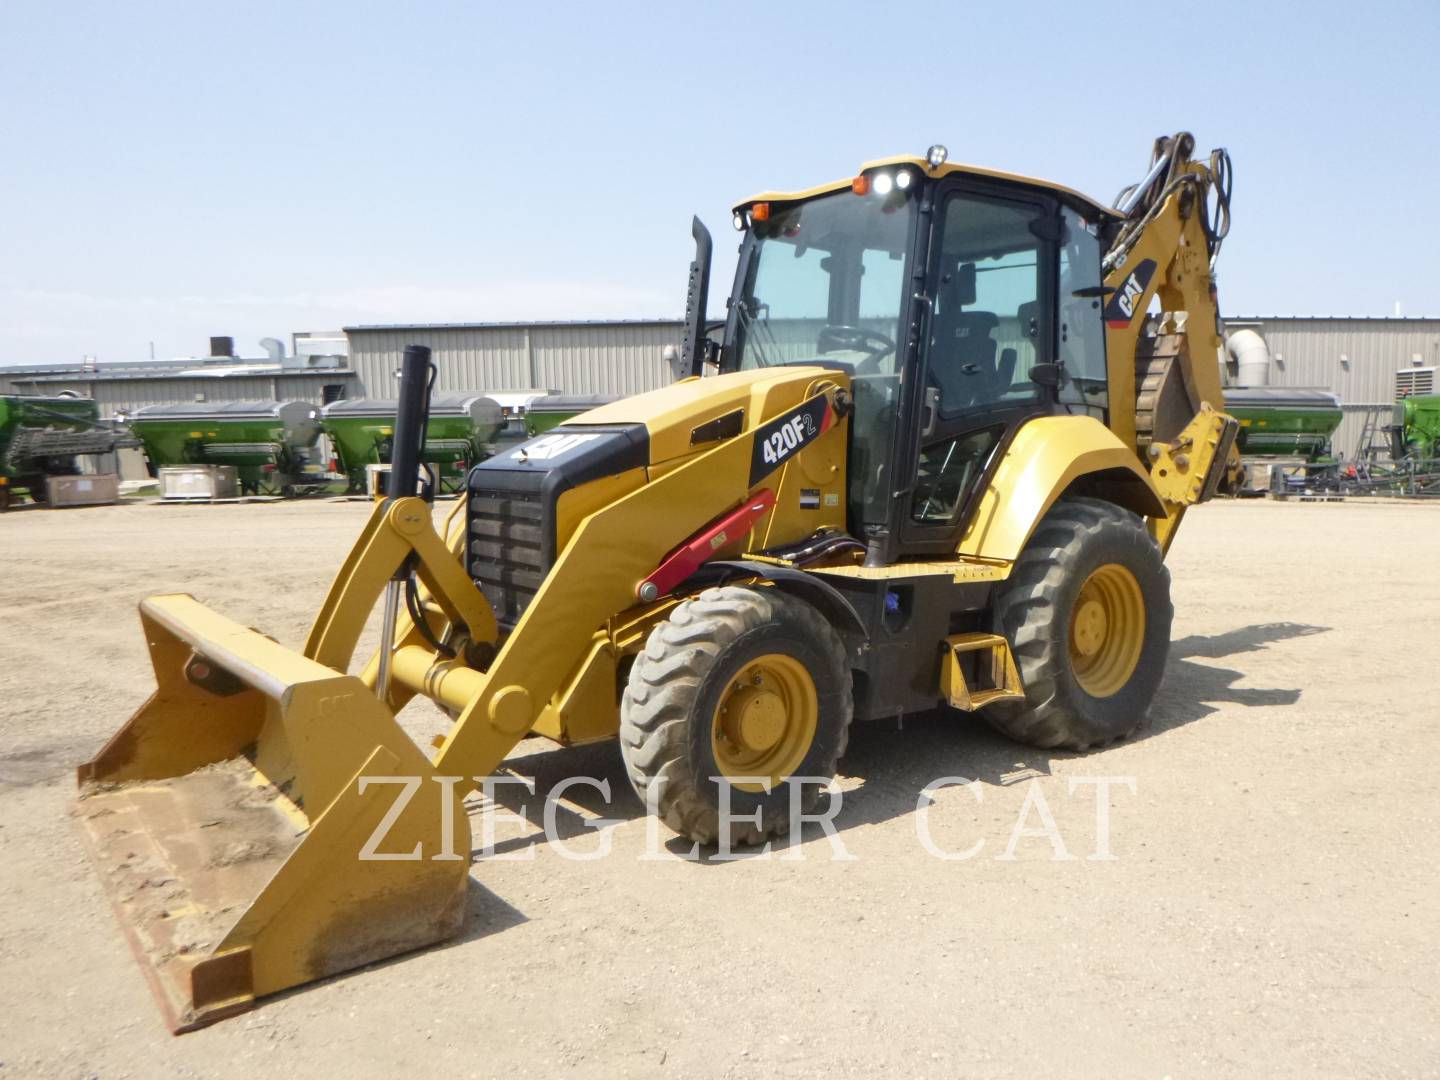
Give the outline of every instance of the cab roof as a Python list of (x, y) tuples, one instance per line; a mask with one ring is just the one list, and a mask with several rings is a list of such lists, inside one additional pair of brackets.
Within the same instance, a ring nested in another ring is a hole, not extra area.
[[(1052, 192), (1066, 202), (1107, 218), (1118, 219), (1122, 216), (1115, 210), (1076, 190), (1047, 180), (956, 162), (947, 162), (932, 169), (926, 159), (915, 155), (897, 155), (865, 162), (858, 172), (865, 173), (891, 166), (913, 166), (930, 179), (940, 179), (957, 173), (999, 180)], [(732, 210), (740, 211), (762, 202), (793, 202), (848, 189), (853, 178), (840, 180), (795, 192), (764, 191), (736, 204)]]

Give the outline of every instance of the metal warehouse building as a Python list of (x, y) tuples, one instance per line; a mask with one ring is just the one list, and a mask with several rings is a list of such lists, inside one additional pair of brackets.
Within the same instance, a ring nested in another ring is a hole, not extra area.
[(101, 370), (72, 369), (0, 371), (0, 392), (48, 395), (68, 394), (95, 398), (104, 417), (131, 411), (144, 405), (261, 400), (291, 400), (322, 404), (340, 397), (357, 397), (352, 373), (347, 368), (291, 369), (260, 367), (254, 369), (208, 370), (192, 362), (184, 369), (136, 364), (115, 365)]
[(328, 333), (299, 333), (292, 336), (292, 351), (288, 356), (284, 344), (276, 338), (261, 339), (266, 356), (246, 358), (235, 355), (233, 337), (219, 336), (210, 338), (210, 356), (129, 362), (61, 364), (0, 368), (0, 393), (85, 396), (95, 399), (105, 417), (150, 405), (269, 400), (302, 401), (318, 405), (355, 394), (356, 384), (344, 354), (345, 342), (340, 332)]
[[(143, 364), (56, 367), (0, 372), (0, 392), (51, 393), (69, 392), (96, 397), (106, 415), (148, 404), (256, 399), (300, 400), (320, 404), (341, 397), (394, 398), (397, 394), (396, 372), (404, 346), (417, 343), (430, 347), (439, 370), (437, 389), (490, 391), (540, 389), (576, 394), (635, 394), (667, 384), (672, 377), (667, 351), (678, 348), (684, 331), (680, 320), (646, 320), (428, 324), (347, 327), (343, 345), (335, 334), (294, 335), (295, 355), (248, 361), (225, 357)], [(1271, 354), (1270, 382), (1274, 385), (1319, 387), (1340, 395), (1346, 415), (1334, 446), (1349, 459), (1359, 452), (1367, 414), (1388, 416), (1395, 400), (1395, 375), (1398, 370), (1440, 366), (1440, 317), (1250, 316), (1226, 319), (1228, 331), (1250, 328), (1264, 336)], [(348, 344), (348, 358), (337, 353)]]
[(1382, 414), (1381, 424), (1387, 423), (1396, 398), (1395, 381), (1396, 371), (1440, 365), (1440, 317), (1269, 316), (1225, 318), (1227, 332), (1248, 328), (1257, 331), (1266, 341), (1272, 359), (1270, 381), (1272, 385), (1318, 387), (1338, 394), (1346, 417), (1334, 438), (1334, 448), (1350, 460), (1365, 448), (1361, 444), (1366, 414)]
[[(684, 330), (679, 320), (366, 326), (346, 328), (351, 363), (362, 394), (393, 398), (397, 363), (405, 344), (429, 345), (439, 368), (438, 385), (441, 389), (501, 389), (542, 388), (571, 393), (632, 394), (664, 385), (672, 378), (665, 347), (678, 347)], [(1320, 387), (1340, 395), (1346, 416), (1335, 438), (1335, 448), (1350, 459), (1358, 453), (1367, 414), (1382, 413), (1386, 424), (1395, 399), (1395, 373), (1403, 368), (1440, 365), (1440, 318), (1317, 316), (1251, 316), (1226, 319), (1227, 331), (1252, 328), (1265, 337), (1273, 359), (1270, 381), (1274, 385)]]
[[(144, 363), (116, 363), (0, 369), (0, 392), (40, 394), (70, 393), (97, 398), (104, 416), (152, 404), (268, 399), (325, 403), (340, 397), (395, 398), (399, 390), (395, 374), (405, 345), (429, 345), (439, 369), (437, 390), (551, 390), (565, 393), (629, 395), (660, 387), (673, 379), (666, 347), (678, 349), (683, 333), (679, 319), (512, 323), (416, 324), (347, 327), (344, 332), (350, 355), (303, 355), (308, 334), (295, 334), (296, 355), (258, 361), (225, 356)], [(325, 349), (335, 348), (329, 337), (322, 335)]]
[(673, 379), (666, 353), (667, 345), (678, 349), (683, 335), (680, 320), (628, 320), (622, 321), (444, 324), (346, 327), (350, 361), (363, 395), (382, 398), (397, 396), (396, 371), (403, 348), (411, 343), (430, 347), (438, 369), (437, 390), (545, 389), (574, 394), (635, 394), (665, 385)]

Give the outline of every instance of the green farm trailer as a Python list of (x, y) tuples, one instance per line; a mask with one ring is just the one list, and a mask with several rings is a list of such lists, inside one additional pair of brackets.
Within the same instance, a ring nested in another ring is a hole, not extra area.
[[(435, 466), (442, 490), (452, 491), (460, 489), (470, 465), (491, 456), (494, 441), (506, 422), (502, 407), (487, 396), (475, 392), (435, 393), (431, 402), (421, 462)], [(393, 399), (358, 399), (337, 401), (321, 409), (321, 423), (333, 446), (337, 470), (346, 474), (351, 492), (364, 491), (366, 465), (390, 463), (398, 403)]]
[(162, 468), (201, 465), (234, 465), (241, 490), (248, 494), (294, 495), (324, 487), (327, 477), (314, 451), (321, 431), (317, 407), (304, 402), (254, 401), (231, 401), (156, 405), (139, 408), (125, 418), (128, 427), (143, 445), (153, 473)]
[(1331, 439), (1344, 417), (1337, 395), (1323, 389), (1277, 386), (1229, 387), (1224, 390), (1225, 410), (1239, 422), (1238, 447), (1244, 456), (1278, 456), (1303, 457), (1312, 462), (1329, 460), (1331, 452)]
[(71, 396), (0, 395), (0, 511), (5, 509), (24, 491), (34, 503), (45, 501), (46, 477), (74, 475), (81, 473), (77, 456), (109, 453), (130, 442), (120, 433), (101, 421), (97, 404), (93, 399)]

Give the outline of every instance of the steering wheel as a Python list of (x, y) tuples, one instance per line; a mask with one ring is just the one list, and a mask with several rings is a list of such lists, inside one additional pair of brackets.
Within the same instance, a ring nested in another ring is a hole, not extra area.
[(838, 350), (861, 351), (870, 354), (856, 366), (856, 373), (874, 374), (879, 372), (879, 361), (896, 350), (896, 342), (883, 334), (853, 325), (827, 325), (817, 335), (817, 350), (822, 353)]

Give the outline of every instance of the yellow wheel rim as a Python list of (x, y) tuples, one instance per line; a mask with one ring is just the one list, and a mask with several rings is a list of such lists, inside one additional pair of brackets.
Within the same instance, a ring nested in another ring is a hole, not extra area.
[(756, 780), (763, 777), (771, 790), (793, 774), (808, 753), (818, 726), (818, 699), (814, 682), (804, 665), (789, 655), (776, 653), (760, 656), (744, 665), (723, 690), (712, 721), (712, 754), (722, 774), (741, 790), (757, 792), (767, 790), (767, 784)]
[(1105, 698), (1117, 693), (1128, 683), (1138, 664), (1143, 647), (1146, 625), (1143, 593), (1138, 581), (1129, 569), (1119, 564), (1111, 563), (1100, 566), (1083, 583), (1070, 616), (1069, 649), (1072, 670), (1082, 689), (1092, 697)]

